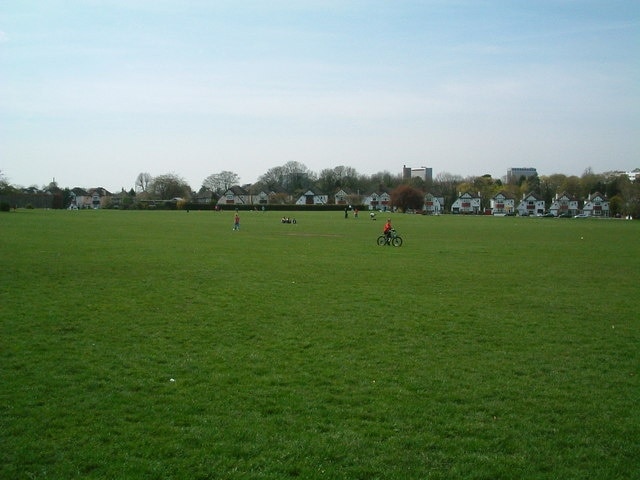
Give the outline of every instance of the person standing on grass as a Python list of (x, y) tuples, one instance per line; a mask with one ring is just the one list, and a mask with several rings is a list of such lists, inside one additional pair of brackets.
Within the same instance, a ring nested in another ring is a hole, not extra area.
[(234, 224), (233, 229), (234, 231), (240, 229), (240, 218), (238, 213), (236, 211), (234, 219)]

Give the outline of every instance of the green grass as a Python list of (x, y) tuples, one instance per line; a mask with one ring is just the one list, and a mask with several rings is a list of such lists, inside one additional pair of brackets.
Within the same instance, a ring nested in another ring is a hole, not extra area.
[(383, 223), (365, 218), (344, 220), (341, 213), (296, 213), (298, 225), (280, 225), (281, 212), (241, 212), (241, 232), (232, 232), (232, 212), (17, 211), (0, 215), (0, 478), (371, 479), (637, 478), (640, 467), (640, 319), (638, 313), (640, 269), (640, 221), (393, 215), (394, 223), (406, 242), (400, 249), (374, 245)]

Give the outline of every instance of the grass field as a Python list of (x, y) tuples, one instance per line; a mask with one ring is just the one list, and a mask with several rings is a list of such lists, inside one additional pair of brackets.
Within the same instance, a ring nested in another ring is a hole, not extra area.
[(233, 479), (515, 479), (628, 479), (640, 477), (640, 221), (395, 215), (391, 218), (405, 242), (401, 249), (374, 244), (383, 222), (349, 218), (337, 213), (296, 213), (297, 225), (280, 224), (281, 212), (241, 212), (241, 232), (232, 232), (232, 212), (17, 211), (0, 215), (0, 479), (136, 478)]

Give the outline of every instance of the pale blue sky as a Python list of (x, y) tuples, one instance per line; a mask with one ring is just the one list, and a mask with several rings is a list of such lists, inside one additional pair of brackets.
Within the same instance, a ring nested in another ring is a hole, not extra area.
[(297, 160), (315, 172), (343, 164), (367, 174), (385, 170), (398, 174), (403, 166), (429, 166), (436, 173), (504, 176), (509, 167), (535, 166), (541, 174), (563, 173), (580, 175), (588, 166), (597, 172), (640, 167), (640, 2), (556, 0), (291, 1), (63, 0), (4, 0), (0, 5), (0, 168), (12, 184), (42, 186), (55, 178), (61, 187), (131, 188), (139, 172), (181, 174), (196, 191), (208, 175), (228, 169), (239, 174), (243, 183), (251, 183), (270, 168)]

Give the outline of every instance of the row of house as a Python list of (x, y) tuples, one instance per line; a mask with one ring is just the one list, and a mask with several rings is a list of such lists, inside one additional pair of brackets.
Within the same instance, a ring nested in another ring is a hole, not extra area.
[[(574, 216), (582, 213), (590, 216), (601, 217), (609, 217), (609, 203), (606, 197), (598, 192), (589, 196), (581, 207), (579, 200), (565, 193), (556, 196), (547, 210), (546, 200), (532, 192), (524, 196), (516, 206), (516, 200), (503, 191), (490, 198), (490, 209), (482, 210), (482, 197), (467, 192), (461, 193), (453, 203), (450, 210), (453, 214), (479, 214), (506, 215), (537, 216), (547, 214), (551, 214), (555, 216)], [(387, 192), (374, 192), (362, 197), (358, 197), (341, 190), (335, 193), (332, 197), (309, 190), (297, 198), (294, 204), (299, 205), (321, 205), (331, 203), (338, 205), (359, 204), (374, 210), (389, 210), (391, 206), (391, 198)], [(240, 187), (231, 187), (219, 200), (218, 205), (245, 205), (268, 204), (270, 195), (264, 191), (254, 196)], [(427, 192), (424, 197), (423, 213), (437, 215), (445, 213), (445, 198)]]
[[(308, 190), (296, 198), (284, 199), (296, 205), (324, 205), (329, 204), (350, 206), (348, 205), (363, 205), (375, 210), (389, 210), (391, 206), (391, 198), (388, 192), (374, 192), (365, 196), (353, 195), (341, 189), (332, 195), (323, 194)], [(221, 206), (225, 205), (246, 206), (266, 205), (273, 202), (273, 199), (279, 195), (278, 193), (261, 191), (257, 193), (251, 193), (243, 188), (238, 186), (233, 186), (223, 193), (216, 204)], [(202, 203), (210, 203), (210, 197), (199, 197), (196, 201)]]
[[(536, 216), (547, 214), (558, 216), (573, 216), (581, 214), (597, 217), (609, 217), (609, 200), (598, 192), (591, 195), (582, 203), (574, 197), (566, 193), (558, 194), (548, 207), (544, 199), (533, 192), (526, 195), (516, 204), (516, 200), (502, 190), (490, 199), (490, 209), (483, 209), (481, 196), (468, 192), (460, 193), (449, 209), (452, 214), (478, 214)], [(323, 205), (331, 203), (337, 205), (361, 205), (370, 209), (386, 211), (391, 209), (391, 198), (388, 192), (373, 192), (363, 196), (351, 194), (341, 189), (331, 195), (323, 194), (308, 190), (296, 199), (286, 198), (286, 201), (300, 205)], [(274, 202), (279, 193), (262, 191), (254, 194), (239, 186), (233, 186), (223, 193), (217, 201), (218, 206), (263, 206)], [(71, 208), (103, 208), (106, 204), (117, 205), (120, 199), (118, 195), (113, 195), (103, 188), (96, 188), (88, 190), (73, 188), (71, 192)], [(427, 192), (424, 197), (423, 214), (437, 215), (445, 213), (445, 198)], [(212, 203), (213, 198), (211, 192), (194, 198), (195, 203)]]
[(451, 209), (451, 213), (468, 214), (488, 213), (494, 215), (510, 215), (517, 214), (523, 216), (540, 216), (546, 214), (550, 214), (556, 217), (563, 216), (574, 216), (580, 214), (596, 217), (610, 217), (609, 202), (605, 195), (597, 192), (588, 196), (587, 200), (582, 203), (576, 198), (566, 193), (557, 194), (547, 209), (546, 201), (535, 193), (525, 194), (516, 207), (516, 200), (504, 192), (500, 192), (490, 199), (490, 208), (486, 212), (481, 212), (481, 196), (466, 192), (458, 196)]

